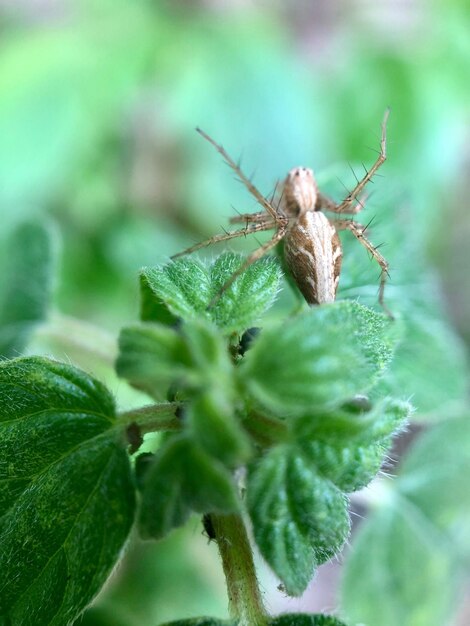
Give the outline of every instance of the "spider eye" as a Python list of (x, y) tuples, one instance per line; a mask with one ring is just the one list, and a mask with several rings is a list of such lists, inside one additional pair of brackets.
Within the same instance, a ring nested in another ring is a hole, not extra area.
[(298, 176), (299, 176), (299, 170), (296, 170), (295, 175)]

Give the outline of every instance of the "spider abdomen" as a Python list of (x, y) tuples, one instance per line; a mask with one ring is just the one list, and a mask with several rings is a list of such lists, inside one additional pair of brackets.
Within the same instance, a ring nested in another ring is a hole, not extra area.
[(325, 215), (319, 211), (305, 211), (294, 221), (286, 234), (284, 252), (287, 265), (296, 283), (304, 297), (309, 304), (320, 304), (334, 301), (338, 285), (342, 258), (341, 244), (335, 228), (329, 221)]

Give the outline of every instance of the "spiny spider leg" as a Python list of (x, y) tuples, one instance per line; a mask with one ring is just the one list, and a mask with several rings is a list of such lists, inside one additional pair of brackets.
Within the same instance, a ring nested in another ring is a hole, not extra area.
[(373, 257), (379, 265), (381, 269), (379, 292), (378, 301), (385, 312), (391, 319), (395, 319), (393, 315), (385, 304), (384, 299), (384, 291), (387, 277), (389, 276), (389, 264), (374, 245), (366, 238), (364, 234), (367, 228), (366, 227), (351, 220), (332, 220), (332, 222), (337, 229), (341, 230), (348, 229)]
[(278, 229), (270, 240), (261, 246), (248, 256), (245, 261), (240, 267), (220, 289), (216, 295), (212, 299), (208, 306), (209, 309), (214, 306), (224, 292), (231, 287), (231, 286), (240, 275), (251, 265), (261, 258), (272, 248), (283, 239), (287, 231), (287, 223), (280, 225)]
[(247, 177), (243, 173), (240, 168), (231, 158), (222, 146), (216, 143), (212, 138), (199, 128), (196, 128), (196, 131), (215, 147), (215, 148), (221, 155), (232, 170), (234, 170), (241, 182), (245, 185), (248, 190), (256, 199), (259, 203), (273, 219), (277, 220), (277, 214), (276, 210), (272, 205), (259, 191)]
[(272, 217), (263, 211), (263, 212), (243, 214), (238, 215), (230, 218), (230, 223), (250, 223), (254, 222), (259, 223), (268, 221), (273, 224)]
[[(327, 211), (334, 212), (338, 213), (338, 206), (335, 201), (321, 193), (318, 193), (318, 196), (316, 206), (316, 210), (321, 209)], [(353, 207), (346, 209), (342, 210), (341, 213), (349, 214), (353, 215), (363, 210), (368, 195), (364, 193), (364, 196), (357, 200), (357, 204)]]
[(354, 201), (357, 201), (357, 196), (362, 193), (363, 189), (372, 178), (375, 173), (386, 160), (386, 127), (390, 111), (390, 109), (387, 109), (384, 116), (381, 126), (382, 130), (379, 155), (376, 161), (371, 168), (366, 173), (356, 186), (340, 204), (333, 207), (328, 205), (328, 210), (338, 213), (355, 213), (349, 210)]
[(239, 230), (227, 232), (223, 234), (216, 235), (202, 242), (200, 242), (170, 257), (172, 260), (191, 253), (215, 243), (228, 240), (253, 233), (271, 229), (276, 227), (275, 223), (271, 221), (270, 223), (266, 222), (251, 225)]

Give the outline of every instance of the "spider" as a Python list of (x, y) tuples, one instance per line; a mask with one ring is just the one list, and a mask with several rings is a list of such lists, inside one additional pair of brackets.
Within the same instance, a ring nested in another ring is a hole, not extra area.
[[(230, 219), (230, 223), (245, 223), (244, 228), (219, 234), (173, 255), (172, 260), (212, 244), (253, 233), (274, 229), (273, 237), (249, 255), (240, 267), (223, 286), (209, 306), (213, 305), (217, 300), (250, 265), (259, 259), (284, 239), (284, 255), (287, 266), (305, 300), (311, 305), (334, 302), (338, 286), (342, 259), (342, 250), (337, 230), (348, 229), (375, 259), (381, 268), (378, 301), (388, 315), (393, 317), (384, 302), (384, 291), (388, 269), (388, 262), (365, 236), (366, 227), (354, 221), (352, 217), (363, 210), (366, 196), (360, 197), (369, 181), (386, 159), (386, 129), (389, 113), (387, 108), (382, 122), (379, 154), (375, 162), (344, 200), (338, 204), (331, 199), (319, 192), (312, 169), (298, 166), (290, 170), (285, 180), (280, 203), (275, 207), (272, 201), (263, 196), (227, 153), (225, 149), (199, 128), (196, 129), (219, 153), (263, 209), (256, 213), (241, 214)], [(328, 219), (321, 209), (340, 215), (345, 215), (350, 217)]]

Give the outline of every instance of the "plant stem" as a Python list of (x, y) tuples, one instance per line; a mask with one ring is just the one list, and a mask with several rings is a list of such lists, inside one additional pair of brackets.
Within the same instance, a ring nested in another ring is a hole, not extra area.
[(117, 341), (115, 336), (106, 330), (90, 322), (62, 314), (58, 312), (53, 312), (50, 316), (48, 321), (42, 324), (36, 329), (35, 334), (38, 337), (49, 341), (58, 342), (61, 348), (66, 349), (74, 348), (79, 350), (84, 353), (92, 355), (113, 368), (117, 353)]
[(252, 552), (245, 525), (241, 516), (236, 514), (227, 515), (211, 514), (212, 525), (215, 533), (227, 583), (230, 613), (233, 618), (238, 620), (238, 626), (265, 626), (268, 618), (264, 608), (256, 576)]
[(150, 405), (120, 413), (119, 418), (120, 424), (124, 423), (130, 425), (134, 423), (138, 425), (142, 433), (164, 431), (170, 431), (180, 430), (182, 426), (181, 420), (175, 414), (179, 406), (179, 403), (161, 403), (163, 404)]

